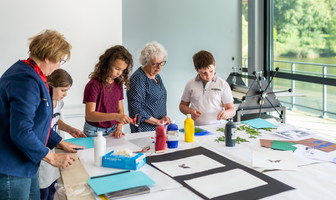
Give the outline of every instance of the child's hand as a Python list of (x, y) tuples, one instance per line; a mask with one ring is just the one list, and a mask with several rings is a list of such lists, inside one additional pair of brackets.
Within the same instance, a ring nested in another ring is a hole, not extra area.
[(192, 111), (191, 116), (193, 120), (197, 120), (201, 115), (202, 113), (198, 110), (193, 110), (193, 113)]
[(115, 132), (108, 134), (110, 135), (116, 137), (114, 138), (119, 138), (125, 135), (122, 131), (123, 130), (118, 130), (114, 131)]
[(76, 153), (78, 149), (85, 149), (85, 147), (84, 146), (80, 146), (69, 142), (67, 142), (63, 140), (57, 145), (57, 147), (62, 149), (68, 152), (75, 153)]
[(160, 124), (166, 125), (171, 123), (171, 119), (167, 116), (164, 116), (163, 118), (159, 120), (160, 122)]
[(225, 110), (222, 110), (222, 111), (218, 113), (217, 118), (217, 120), (225, 120), (230, 118), (228, 114), (228, 112), (227, 114)]
[(132, 122), (132, 120), (129, 116), (122, 114), (116, 114), (115, 120), (119, 122), (120, 123), (124, 124), (128, 124)]
[(74, 138), (87, 137), (81, 130), (74, 128), (73, 128), (69, 131), (69, 135), (70, 133)]
[(117, 123), (117, 126), (115, 131), (109, 134), (111, 136), (115, 136), (113, 137), (119, 138), (125, 135), (122, 130), (122, 128), (123, 124), (119, 123)]

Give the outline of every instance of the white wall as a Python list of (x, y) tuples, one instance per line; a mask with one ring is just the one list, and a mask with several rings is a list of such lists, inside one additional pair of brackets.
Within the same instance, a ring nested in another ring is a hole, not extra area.
[[(84, 112), (84, 108), (82, 104), (83, 92), (85, 85), (88, 80), (88, 76), (97, 62), (100, 55), (108, 48), (113, 45), (122, 43), (122, 18), (121, 0), (59, 0), (55, 1), (47, 0), (1, 0), (0, 5), (0, 75), (17, 60), (27, 58), (28, 46), (28, 38), (33, 36), (45, 29), (53, 29), (58, 31), (64, 35), (72, 46), (72, 52), (71, 60), (61, 67), (66, 70), (73, 76), (74, 83), (68, 95), (65, 99), (65, 107), (64, 112), (67, 114), (77, 114), (77, 117), (82, 117)], [(83, 118), (78, 124), (78, 128), (82, 127)]]
[(168, 61), (161, 73), (164, 82), (168, 93), (168, 114), (171, 118), (175, 119), (178, 125), (182, 126), (185, 116), (180, 112), (178, 108), (181, 96), (185, 85), (187, 81), (196, 75), (193, 65), (192, 59), (192, 55), (202, 49), (208, 50), (214, 54), (216, 61), (218, 74), (225, 80), (234, 67), (241, 67), (241, 2), (236, 0), (140, 0), (123, 0), (123, 34), (123, 43), (130, 51), (133, 54), (135, 62), (134, 70), (140, 66), (138, 59), (138, 50), (142, 48), (146, 43), (154, 40), (159, 42), (165, 46), (168, 52)]
[[(217, 62), (217, 72), (225, 80), (233, 67), (241, 66), (241, 22), (240, 1), (234, 0), (124, 0), (60, 0), (56, 1), (38, 0), (2, 0), (0, 4), (0, 75), (12, 64), (18, 60), (27, 58), (28, 44), (28, 38), (35, 35), (45, 29), (54, 29), (62, 33), (73, 46), (71, 60), (62, 66), (71, 74), (74, 80), (74, 84), (65, 100), (65, 106), (63, 112), (68, 123), (78, 128), (82, 128), (84, 108), (81, 102), (84, 88), (88, 80), (88, 75), (93, 69), (100, 55), (110, 46), (121, 43), (127, 47), (133, 55), (135, 62), (134, 70), (140, 66), (137, 60), (137, 52), (145, 43), (155, 40), (163, 44), (168, 50), (168, 61), (161, 74), (168, 91), (168, 114), (181, 126), (185, 117), (179, 112), (178, 107), (183, 90), (187, 81), (196, 75), (192, 61), (192, 55), (201, 49), (205, 49), (213, 53)], [(125, 101), (125, 108), (127, 113), (127, 101)]]

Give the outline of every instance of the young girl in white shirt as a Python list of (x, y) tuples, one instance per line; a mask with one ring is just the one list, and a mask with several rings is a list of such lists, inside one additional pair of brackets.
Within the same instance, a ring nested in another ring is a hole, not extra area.
[[(56, 69), (52, 74), (48, 76), (47, 82), (52, 89), (51, 92), (53, 104), (53, 116), (51, 126), (53, 130), (59, 133), (59, 130), (65, 131), (71, 135), (76, 138), (81, 137), (87, 137), (82, 131), (67, 124), (60, 119), (61, 113), (61, 109), (63, 108), (64, 104), (62, 99), (67, 96), (67, 93), (72, 85), (73, 81), (69, 73), (62, 69)], [(54, 200), (54, 195), (56, 191), (55, 185), (56, 181), (60, 176), (59, 169), (54, 167), (46, 162), (42, 161), (38, 172), (39, 176), (40, 194), (41, 200)]]

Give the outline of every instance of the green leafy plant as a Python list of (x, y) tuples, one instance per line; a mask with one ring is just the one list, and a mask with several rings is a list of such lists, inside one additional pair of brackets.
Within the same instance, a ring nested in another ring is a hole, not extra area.
[[(243, 138), (237, 137), (236, 139), (236, 143), (239, 144), (242, 142), (249, 142), (249, 141)], [(225, 142), (225, 136), (220, 136), (215, 139), (215, 141), (219, 143), (220, 142)]]
[(261, 136), (259, 135), (262, 133), (257, 130), (251, 127), (244, 125), (239, 127), (238, 126), (237, 130), (244, 131), (248, 134), (249, 134), (249, 138), (256, 138), (257, 136)]
[[(261, 132), (259, 131), (258, 130), (246, 125), (244, 125), (237, 127), (237, 130), (242, 131), (243, 131), (249, 135), (248, 139), (249, 138), (254, 139), (261, 135)], [(236, 143), (239, 144), (242, 142), (249, 142), (249, 141), (245, 139), (240, 137), (236, 137)], [(216, 142), (225, 142), (225, 136), (220, 136), (215, 139)], [(218, 128), (217, 131), (223, 132), (223, 133), (225, 132), (225, 128)], [(275, 129), (273, 128), (264, 128), (262, 129), (271, 132), (272, 129)]]
[(262, 129), (267, 131), (270, 132), (274, 129), (277, 129), (275, 128), (262, 128)]
[(225, 136), (220, 136), (216, 138), (215, 141), (219, 143), (220, 142), (225, 142)]

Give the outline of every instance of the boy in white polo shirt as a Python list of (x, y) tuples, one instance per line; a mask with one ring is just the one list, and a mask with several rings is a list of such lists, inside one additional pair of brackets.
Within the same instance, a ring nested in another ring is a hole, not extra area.
[(190, 114), (195, 122), (195, 125), (204, 125), (220, 123), (224, 120), (229, 119), (234, 117), (236, 112), (234, 107), (232, 94), (231, 89), (227, 82), (216, 75), (215, 70), (215, 60), (213, 56), (209, 51), (201, 50), (193, 56), (193, 60), (195, 68), (198, 74), (197, 74), (196, 78), (191, 79), (186, 85), (181, 100), (179, 107), (181, 112), (184, 114)]

